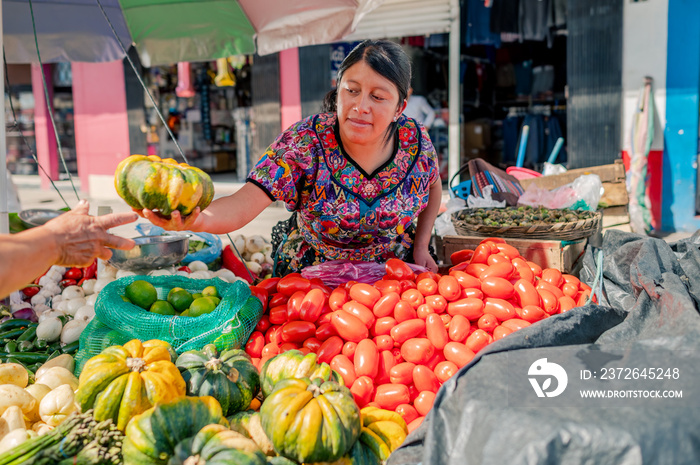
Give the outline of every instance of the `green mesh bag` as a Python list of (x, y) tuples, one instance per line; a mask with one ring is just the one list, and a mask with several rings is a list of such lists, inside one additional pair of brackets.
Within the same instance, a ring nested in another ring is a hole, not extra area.
[(75, 373), (78, 377), (83, 366), (92, 357), (97, 355), (107, 348), (114, 345), (122, 345), (134, 338), (109, 327), (103, 324), (98, 317), (94, 317), (86, 327), (81, 334), (79, 345), (80, 349), (76, 355), (75, 360)]

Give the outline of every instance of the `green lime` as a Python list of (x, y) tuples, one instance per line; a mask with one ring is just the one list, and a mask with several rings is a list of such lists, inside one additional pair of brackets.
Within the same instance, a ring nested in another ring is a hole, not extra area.
[(150, 283), (143, 280), (138, 280), (133, 282), (126, 287), (126, 297), (133, 303), (145, 309), (149, 309), (152, 304), (157, 300), (157, 289)]
[(175, 315), (176, 313), (175, 308), (168, 301), (162, 300), (158, 300), (153, 303), (149, 309), (149, 312), (164, 315)]
[(219, 297), (211, 296), (205, 296), (205, 298), (208, 298), (214, 302), (216, 308), (217, 305), (218, 306), (221, 300)]
[(202, 293), (195, 293), (191, 295), (195, 301), (196, 299), (204, 297)]
[(201, 297), (193, 301), (189, 308), (189, 315), (187, 316), (196, 317), (211, 312), (217, 307), (212, 298), (207, 297)]
[(182, 313), (181, 312), (179, 316), (183, 317), (187, 317), (190, 316), (189, 313), (189, 309), (186, 310), (185, 309)]
[(184, 310), (188, 308), (194, 300), (192, 296), (187, 290), (180, 288), (174, 288), (169, 291), (167, 298), (167, 301), (179, 312)]
[(202, 295), (204, 296), (219, 297), (217, 289), (215, 286), (208, 286), (202, 290)]
[(124, 295), (121, 296), (121, 297), (123, 301), (129, 303), (133, 303)]

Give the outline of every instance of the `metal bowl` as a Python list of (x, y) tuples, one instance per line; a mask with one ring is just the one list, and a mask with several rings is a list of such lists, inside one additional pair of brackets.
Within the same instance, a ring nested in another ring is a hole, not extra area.
[(111, 258), (108, 261), (111, 265), (119, 269), (131, 271), (138, 270), (150, 270), (174, 265), (180, 262), (188, 254), (189, 236), (178, 235), (176, 236), (159, 235), (157, 236), (141, 236), (133, 238), (136, 244), (133, 249), (127, 250), (111, 249), (113, 253)]
[(40, 209), (31, 209), (18, 212), (18, 216), (24, 225), (28, 228), (40, 226), (66, 212), (60, 210)]

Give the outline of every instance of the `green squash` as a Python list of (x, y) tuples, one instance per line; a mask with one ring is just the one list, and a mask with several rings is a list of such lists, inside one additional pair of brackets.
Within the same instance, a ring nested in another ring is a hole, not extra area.
[(260, 373), (261, 384), (263, 397), (267, 397), (273, 390), (276, 384), (281, 380), (294, 378), (298, 379), (303, 378), (307, 378), (312, 379), (319, 378), (325, 381), (331, 380), (342, 384), (342, 377), (336, 372), (325, 362), (317, 363), (317, 355), (314, 353), (304, 354), (298, 350), (289, 350), (266, 361)]
[(198, 205), (203, 211), (211, 202), (214, 195), (214, 187), (209, 175), (200, 169), (183, 163), (178, 164), (174, 159), (161, 159), (157, 156), (132, 155), (121, 161), (117, 167), (114, 180), (117, 193), (131, 208), (157, 210), (162, 216), (168, 216), (177, 209), (183, 215), (189, 215)]
[(228, 422), (222, 414), (221, 407), (216, 399), (212, 397), (183, 397), (168, 403), (158, 404), (132, 419), (127, 426), (122, 451), (125, 465), (165, 465), (173, 454), (177, 444), (195, 435), (204, 427), (211, 424), (220, 424), (227, 426)]
[(331, 462), (339, 459), (350, 450), (359, 437), (361, 428), (360, 412), (349, 389), (335, 381), (324, 381), (320, 378), (312, 379), (286, 379), (279, 382), (272, 393), (262, 404), (260, 413), (263, 428), (278, 454), (302, 463)]
[(176, 361), (176, 365), (181, 371), (187, 387), (187, 395), (196, 396), (211, 396), (217, 399), (221, 405), (224, 415), (228, 416), (248, 408), (252, 400), (258, 393), (260, 389), (260, 379), (257, 371), (246, 351), (235, 349), (226, 350), (219, 354), (214, 344), (208, 344), (200, 350), (193, 350), (182, 353)]
[(168, 461), (168, 465), (266, 465), (266, 458), (253, 441), (221, 425), (212, 424), (204, 427), (193, 437), (185, 440), (177, 444), (173, 454)]
[(275, 456), (273, 457), (268, 457), (267, 460), (267, 464), (270, 465), (299, 465), (295, 462), (285, 457), (279, 456)]
[(269, 456), (276, 455), (272, 444), (262, 428), (260, 413), (253, 410), (247, 410), (228, 417), (230, 425), (230, 429), (235, 431), (253, 440), (264, 453)]

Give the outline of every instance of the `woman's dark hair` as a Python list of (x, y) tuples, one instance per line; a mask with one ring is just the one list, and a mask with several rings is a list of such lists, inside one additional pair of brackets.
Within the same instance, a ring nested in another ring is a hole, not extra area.
[[(337, 83), (340, 84), (343, 75), (346, 70), (360, 61), (364, 61), (376, 72), (393, 83), (398, 91), (400, 104), (407, 97), (411, 82), (411, 63), (401, 46), (394, 42), (386, 40), (365, 40), (354, 48), (342, 62), (337, 72)], [(330, 91), (323, 99), (323, 112), (335, 112), (337, 108), (337, 88)], [(388, 135), (395, 129), (398, 123), (394, 122), (389, 126)]]

